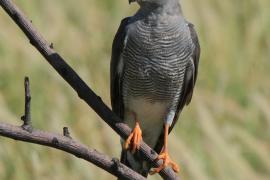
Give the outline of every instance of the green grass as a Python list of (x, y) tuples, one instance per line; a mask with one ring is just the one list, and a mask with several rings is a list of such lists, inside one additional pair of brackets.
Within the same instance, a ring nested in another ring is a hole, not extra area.
[[(192, 103), (182, 112), (181, 119), (170, 136), (170, 149), (172, 157), (181, 165), (181, 179), (202, 180), (214, 179), (225, 180), (229, 179), (238, 180), (266, 180), (270, 178), (270, 85), (269, 81), (270, 57), (270, 19), (270, 0), (229, 0), (225, 1), (207, 0), (181, 0), (184, 13), (187, 19), (194, 23), (199, 34), (202, 50), (198, 80)], [(45, 130), (61, 133), (63, 126), (69, 126), (73, 137), (93, 148), (108, 154), (113, 157), (118, 157), (120, 153), (119, 137), (81, 100), (31, 45), (19, 29), (1, 9), (0, 18), (0, 121), (15, 124), (21, 124), (20, 117), (23, 113), (24, 102), (23, 89), (23, 79), (26, 74), (30, 77), (32, 94), (32, 114), (34, 127)], [(112, 39), (122, 18), (133, 14), (138, 9), (136, 5), (128, 6), (127, 0), (118, 1), (104, 0), (42, 0), (38, 1), (15, 1), (33, 22), (48, 41), (53, 42), (55, 48), (109, 106), (109, 65)], [(36, 145), (23, 143), (0, 137), (0, 180), (9, 180), (48, 179), (55, 180), (64, 179), (68, 180), (79, 179), (111, 179), (111, 176), (94, 166), (88, 163), (59, 151)], [(157, 175), (149, 179), (160, 179)]]

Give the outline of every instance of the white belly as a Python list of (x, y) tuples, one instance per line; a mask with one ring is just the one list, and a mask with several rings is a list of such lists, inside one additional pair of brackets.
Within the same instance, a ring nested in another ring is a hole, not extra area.
[(164, 122), (165, 117), (168, 112), (168, 103), (166, 102), (154, 102), (154, 103), (144, 100), (146, 99), (140, 98), (130, 98), (125, 105), (125, 109), (124, 121), (132, 128), (134, 128), (135, 122), (133, 111), (136, 115), (138, 120), (142, 131), (143, 140), (152, 148), (155, 146), (163, 128)]

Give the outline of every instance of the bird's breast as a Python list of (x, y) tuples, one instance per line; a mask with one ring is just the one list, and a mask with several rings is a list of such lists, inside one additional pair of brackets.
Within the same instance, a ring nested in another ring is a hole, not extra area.
[(124, 103), (130, 96), (143, 97), (151, 101), (159, 101), (170, 100), (176, 96), (176, 93), (180, 93), (181, 85), (182, 85), (187, 61), (191, 53), (191, 47), (188, 33), (185, 27), (183, 28), (179, 25), (175, 23), (164, 23), (154, 24), (142, 22), (136, 22), (129, 28), (125, 46), (122, 56), (124, 62), (123, 81), (123, 87)]

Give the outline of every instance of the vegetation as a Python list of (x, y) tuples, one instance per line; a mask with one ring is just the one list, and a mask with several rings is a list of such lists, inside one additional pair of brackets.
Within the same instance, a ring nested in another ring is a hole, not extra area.
[[(225, 1), (205, 0), (181, 0), (184, 13), (188, 20), (194, 23), (199, 33), (202, 50), (198, 80), (192, 103), (182, 112), (181, 119), (169, 137), (171, 155), (181, 166), (181, 179), (202, 180), (214, 179), (223, 180), (231, 179), (240, 180), (266, 180), (270, 178), (270, 85), (269, 81), (270, 57), (270, 19), (270, 0), (229, 0)], [(61, 133), (63, 126), (68, 126), (73, 137), (92, 147), (115, 157), (119, 157), (120, 151), (119, 137), (90, 109), (77, 96), (61, 78), (43, 59), (35, 49), (31, 47), (22, 33), (1, 9), (0, 18), (0, 121), (20, 124), (20, 117), (23, 113), (24, 101), (23, 79), (26, 74), (31, 78), (33, 125), (38, 128)], [(116, 1), (106, 0), (42, 0), (38, 1), (15, 1), (23, 10), (47, 39), (54, 43), (54, 48), (64, 56), (83, 78), (102, 98), (109, 105), (109, 65), (112, 40), (122, 18), (133, 14), (137, 8), (136, 4), (129, 7), (127, 0)], [(68, 180), (79, 179), (112, 179), (112, 176), (94, 166), (59, 151), (36, 145), (23, 143), (0, 137), (0, 179), (7, 180), (49, 179), (54, 180), (64, 179)], [(160, 176), (151, 176), (150, 179), (160, 179)]]

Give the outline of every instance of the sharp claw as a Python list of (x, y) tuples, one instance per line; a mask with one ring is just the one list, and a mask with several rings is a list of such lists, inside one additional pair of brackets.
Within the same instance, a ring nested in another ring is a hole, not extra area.
[(165, 159), (165, 157), (166, 155), (162, 153), (163, 154), (158, 155), (157, 159)]
[(125, 142), (124, 147), (126, 149), (128, 149), (132, 138), (133, 136), (133, 132), (132, 132)]
[(126, 141), (124, 145), (124, 149), (127, 150), (128, 148), (128, 142)]
[(134, 154), (136, 150), (138, 138), (138, 134), (136, 133), (135, 133), (133, 141), (134, 143), (133, 142), (132, 153)]
[(151, 170), (149, 174), (152, 175), (153, 175), (160, 172), (161, 170), (165, 168), (165, 166), (161, 165), (163, 166), (161, 166), (157, 168), (153, 168), (155, 169)]
[(178, 173), (180, 171), (178, 167), (172, 167), (174, 171), (174, 172)]
[(173, 170), (177, 173), (179, 172), (179, 168), (177, 164), (172, 161), (167, 153), (162, 152), (160, 155), (159, 154), (156, 160), (158, 160), (162, 159), (163, 161), (162, 165), (150, 171), (150, 175), (152, 175), (156, 173), (158, 173), (162, 170), (167, 166), (171, 166)]
[(174, 170), (177, 174), (180, 170), (177, 164), (173, 162), (170, 162), (170, 164), (173, 170)]

